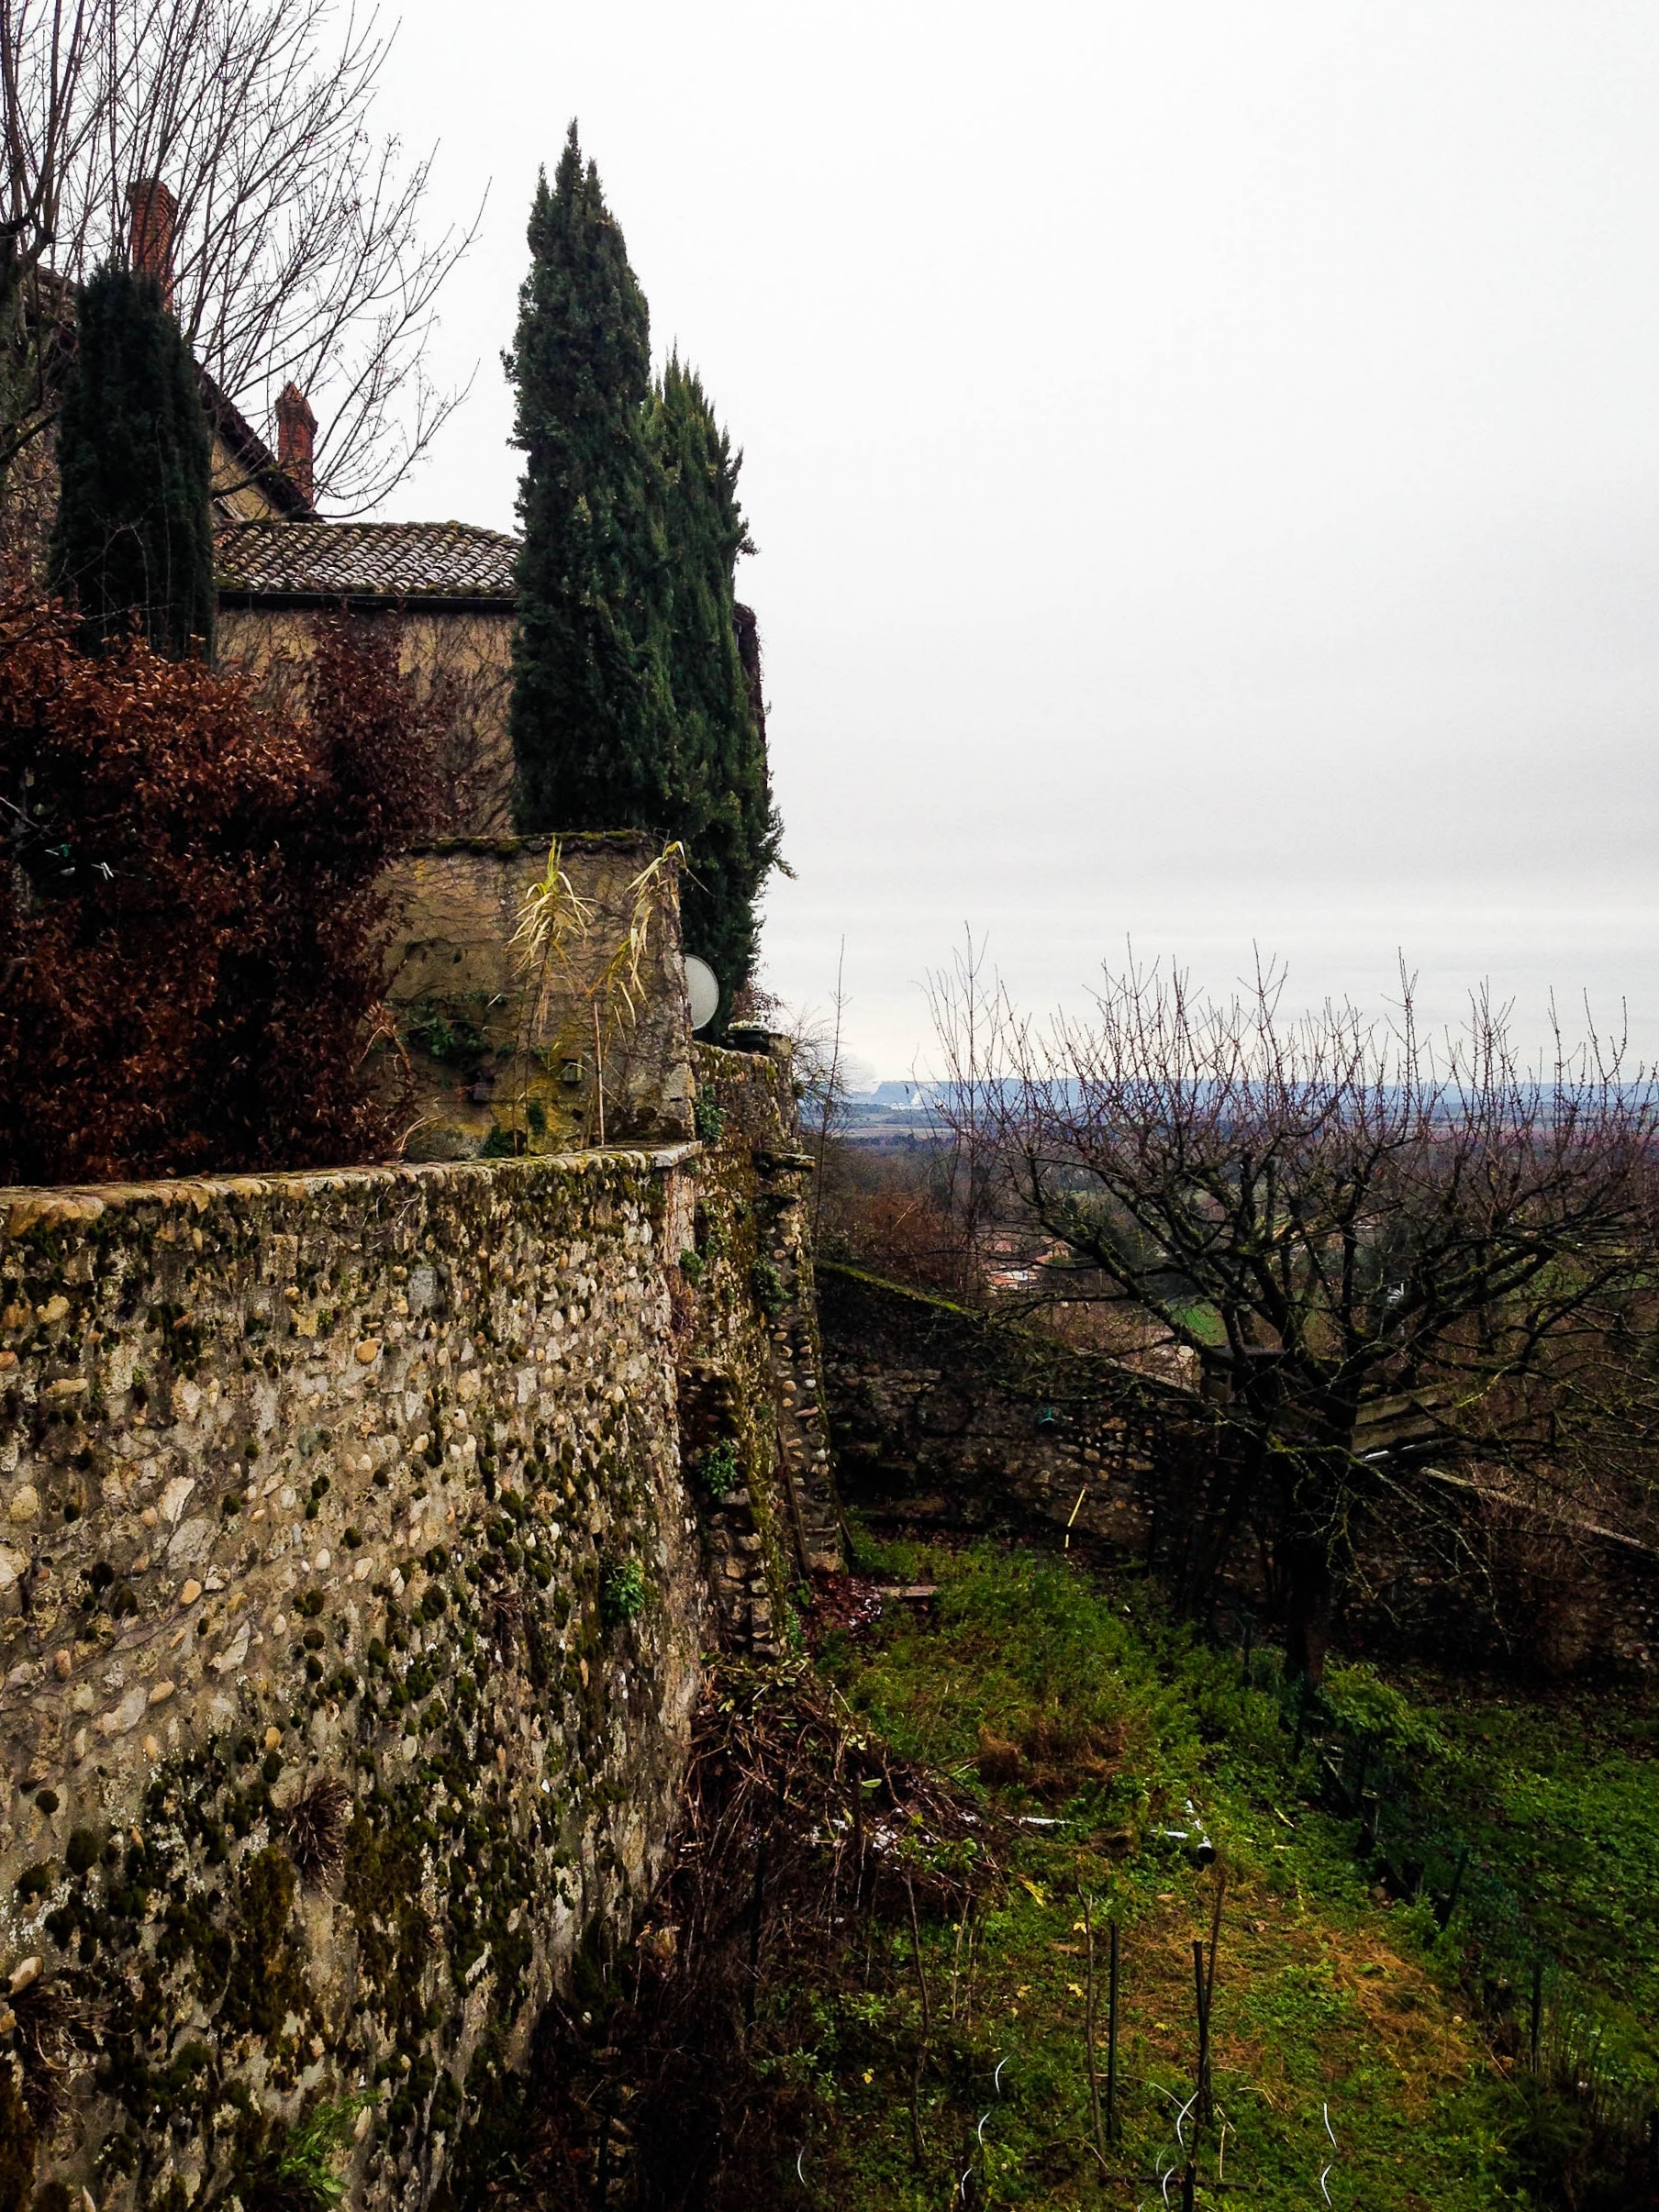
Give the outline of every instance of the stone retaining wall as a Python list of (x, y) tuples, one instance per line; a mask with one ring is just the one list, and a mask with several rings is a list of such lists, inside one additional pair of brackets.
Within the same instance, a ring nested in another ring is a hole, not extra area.
[(85, 2187), (100, 2212), (261, 2196), (299, 2118), (325, 2106), (344, 2136), (354, 2199), (413, 2206), (465, 2186), (537, 2014), (585, 1939), (616, 1940), (651, 1884), (674, 1810), (707, 1619), (698, 1533), (678, 1473), (676, 1255), (694, 1245), (695, 1191), (685, 1149), (0, 1196), (0, 2208), (17, 2212), (44, 2183), (59, 2212)]
[[(1179, 1587), (1189, 1541), (1214, 1507), (1215, 1433), (1197, 1397), (1031, 1332), (843, 1266), (819, 1262), (818, 1298), (830, 1419), (842, 1493), (870, 1518), (963, 1529), (1031, 1529), (1103, 1543), (1152, 1564)], [(1650, 1676), (1659, 1669), (1659, 1554), (1626, 1535), (1526, 1503), (1457, 1473), (1406, 1465), (1353, 1522), (1357, 1562), (1344, 1595), (1340, 1634), (1349, 1650), (1419, 1653), (1444, 1662), (1558, 1677), (1576, 1673)], [(1242, 1609), (1271, 1611), (1259, 1543), (1236, 1543), (1223, 1602)]]
[(841, 1484), (848, 1501), (874, 1513), (899, 1512), (907, 1521), (988, 1528), (1015, 1518), (1054, 1519), (1139, 1555), (1153, 1541), (1158, 1487), (1154, 1472), (1171, 1451), (1184, 1448), (1193, 1404), (1186, 1395), (1138, 1376), (1106, 1358), (1082, 1353), (935, 1296), (892, 1284), (852, 1268), (819, 1262), (818, 1287), (830, 1419)]
[(811, 1249), (812, 1160), (800, 1148), (788, 1041), (752, 1031), (752, 1050), (736, 1051), (704, 1046), (696, 1050), (699, 1124), (710, 1141), (700, 1167), (688, 1248), (680, 1260), (687, 1328), (682, 1357), (682, 1408), (685, 1454), (707, 1536), (709, 1582), (729, 1641), (765, 1658), (781, 1654), (790, 1633), (786, 1593), (841, 1563), (841, 1536), (823, 1396)]

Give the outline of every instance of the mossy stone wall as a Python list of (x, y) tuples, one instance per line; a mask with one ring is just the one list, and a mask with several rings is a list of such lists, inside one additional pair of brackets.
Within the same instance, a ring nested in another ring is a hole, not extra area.
[(1159, 1473), (1175, 1457), (1202, 1456), (1208, 1439), (1197, 1400), (1098, 1355), (1079, 1352), (1019, 1327), (835, 1262), (818, 1270), (819, 1320), (824, 1339), (830, 1419), (841, 1476), (850, 1500), (879, 1517), (890, 1509), (910, 1521), (985, 1528), (1020, 1520), (1056, 1521), (1137, 1554), (1153, 1548)]
[(728, 1642), (774, 1658), (788, 1648), (794, 1633), (790, 1594), (842, 1562), (841, 1535), (822, 1390), (812, 1251), (813, 1161), (801, 1148), (788, 1040), (752, 1030), (742, 1051), (699, 1045), (696, 1053), (698, 1128), (707, 1145), (699, 1168), (691, 1237), (680, 1259), (682, 1409), (686, 1462), (706, 1536), (708, 1577)]
[(692, 1041), (680, 932), (676, 862), (651, 873), (661, 847), (642, 833), (576, 834), (558, 839), (561, 870), (569, 885), (557, 942), (530, 968), (516, 938), (528, 890), (546, 876), (549, 839), (453, 839), (414, 849), (391, 864), (379, 886), (387, 908), (386, 1004), (395, 1022), (396, 1044), (382, 1039), (372, 1065), (395, 1089), (414, 1079), (408, 1154), (421, 1160), (475, 1158), (484, 1145), (512, 1152), (557, 1152), (601, 1141), (661, 1144), (690, 1139), (692, 1133)]
[(417, 2206), (475, 2192), (505, 2076), (582, 1946), (618, 1941), (652, 1880), (675, 1804), (707, 1615), (697, 1529), (679, 1476), (675, 1255), (694, 1240), (689, 1149), (0, 1195), (0, 2212), (64, 2212), (87, 2189), (99, 2212), (221, 2202), (301, 2204), (318, 2123), (355, 2203)]

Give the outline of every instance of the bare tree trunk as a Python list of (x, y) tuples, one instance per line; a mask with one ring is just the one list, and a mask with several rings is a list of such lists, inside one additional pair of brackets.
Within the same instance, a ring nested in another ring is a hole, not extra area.
[(1292, 1526), (1281, 1541), (1281, 1558), (1286, 1587), (1286, 1671), (1292, 1677), (1303, 1675), (1316, 1684), (1321, 1680), (1331, 1640), (1335, 1602), (1335, 1584), (1328, 1540), (1322, 1533)]
[[(1240, 1528), (1250, 1505), (1260, 1490), (1264, 1453), (1259, 1439), (1253, 1436), (1242, 1439), (1242, 1448), (1227, 1454), (1206, 1504), (1211, 1508), (1195, 1517), (1177, 1596), (1184, 1609), (1196, 1616), (1210, 1616), (1216, 1604), (1221, 1577), (1235, 1552)], [(1214, 1508), (1214, 1492), (1219, 1485), (1222, 1495), (1219, 1509)]]
[(841, 1034), (846, 1000), (844, 990), (844, 961), (845, 940), (843, 935), (838, 951), (837, 979), (833, 996), (833, 1035), (824, 1082), (817, 1135), (812, 1232), (813, 1250), (819, 1247), (824, 1197), (826, 1149), (841, 1104)]

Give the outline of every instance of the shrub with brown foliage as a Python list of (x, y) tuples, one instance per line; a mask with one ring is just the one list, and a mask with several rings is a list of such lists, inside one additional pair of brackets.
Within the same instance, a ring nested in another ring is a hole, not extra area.
[(371, 1100), (360, 1070), (382, 997), (382, 910), (375, 884), (387, 860), (428, 826), (430, 742), (420, 711), (397, 678), (395, 639), (356, 634), (343, 618), (322, 626), (305, 717), (260, 707), (242, 681), (158, 657), (136, 639), (91, 660), (77, 651), (62, 611), (16, 596), (0, 600), (0, 832), (7, 862), (0, 924), (0, 1181), (42, 1183), (338, 1162), (385, 1154), (394, 1139), (387, 1106)]
[(978, 1304), (985, 1291), (969, 1229), (953, 1189), (950, 1161), (942, 1147), (925, 1142), (888, 1149), (849, 1145), (830, 1135), (820, 1153), (821, 1193), (818, 1228), (822, 1256), (864, 1268), (893, 1281)]

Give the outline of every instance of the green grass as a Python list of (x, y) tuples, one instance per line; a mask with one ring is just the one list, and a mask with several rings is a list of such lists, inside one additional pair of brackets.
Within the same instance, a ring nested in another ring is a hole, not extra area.
[[(1156, 2182), (1108, 2183), (1093, 2152), (1085, 2040), (1087, 1967), (1081, 1898), (1122, 1927), (1121, 2141), (1108, 2151), (1114, 2173), (1148, 2177), (1175, 2159), (1174, 2118), (1192, 2091), (1196, 2033), (1191, 1942), (1208, 1931), (1215, 1877), (1155, 1831), (1183, 1825), (1192, 1798), (1227, 1873), (1215, 2000), (1213, 2074), (1228, 2182), (1249, 2186), (1251, 2206), (1317, 2207), (1324, 2201), (1373, 2212), (1464, 2212), (1546, 2202), (1524, 2184), (1525, 2107), (1464, 1992), (1468, 1947), (1456, 1916), (1442, 1935), (1426, 1901), (1388, 1901), (1356, 1861), (1354, 1823), (1312, 1808), (1291, 1765), (1276, 1691), (1245, 1688), (1239, 1662), (1170, 1622), (1144, 1587), (1104, 1588), (1059, 1561), (985, 1550), (961, 1556), (898, 1544), (866, 1558), (884, 1576), (941, 1585), (931, 1621), (897, 1614), (857, 1640), (831, 1638), (820, 1662), (857, 1715), (903, 1758), (927, 1762), (1020, 1824), (1003, 1849), (1010, 1877), (981, 1913), (919, 1927), (931, 2028), (916, 2092), (923, 2155), (916, 2159), (909, 2105), (923, 2016), (908, 1926), (885, 1929), (860, 1985), (827, 1973), (822, 1989), (778, 1995), (807, 2029), (785, 2062), (821, 2114), (787, 2197), (847, 2211), (949, 2205), (1160, 2205)], [(1647, 1737), (1630, 1716), (1564, 1737), (1559, 1712), (1449, 1698), (1434, 1684), (1403, 1695), (1364, 1669), (1336, 1670), (1333, 1701), (1409, 1754), (1446, 1813), (1466, 1820), (1478, 1854), (1538, 1895), (1540, 1925), (1595, 1953), (1610, 1994), (1620, 1962), (1635, 1961), (1618, 2002), (1629, 2063), (1644, 2064), (1642, 2017), (1654, 2017), (1657, 1798)], [(1213, 2130), (1202, 2171), (1217, 2174)]]
[(1659, 1721), (1617, 1695), (1576, 1694), (1532, 1703), (1488, 1684), (1454, 1686), (1421, 1673), (1409, 1680), (1415, 1706), (1434, 1733), (1419, 1770), (1419, 1791), (1470, 1842), (1477, 1867), (1502, 1884), (1522, 1906), (1538, 1951), (1553, 1963), (1547, 1984), (1560, 2005), (1589, 2015), (1599, 2032), (1603, 2065), (1620, 2078), (1659, 2095)]

